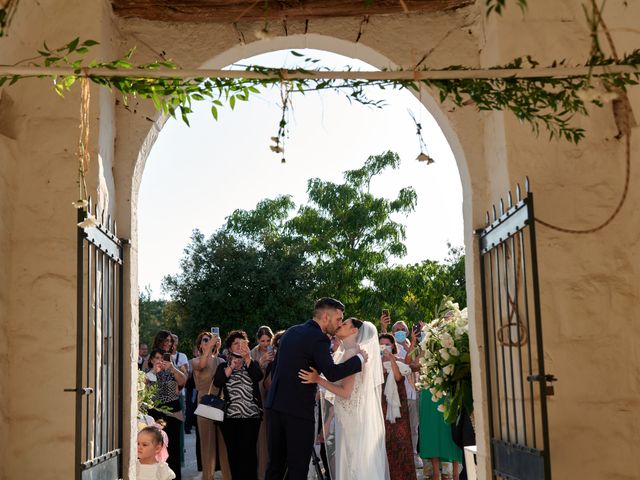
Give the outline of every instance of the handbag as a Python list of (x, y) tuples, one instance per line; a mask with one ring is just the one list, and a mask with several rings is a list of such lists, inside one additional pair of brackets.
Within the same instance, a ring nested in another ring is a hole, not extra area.
[(220, 422), (224, 421), (226, 402), (217, 395), (211, 393), (211, 388), (213, 385), (213, 380), (207, 394), (202, 397), (194, 413), (199, 416), (215, 421)]

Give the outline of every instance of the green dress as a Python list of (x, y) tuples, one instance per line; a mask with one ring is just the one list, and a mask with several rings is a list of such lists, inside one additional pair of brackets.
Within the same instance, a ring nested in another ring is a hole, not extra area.
[(431, 393), (427, 390), (420, 390), (419, 417), (419, 451), (420, 457), (424, 459), (437, 458), (443, 461), (450, 462), (462, 462), (463, 454), (461, 449), (453, 442), (451, 426), (444, 421), (443, 414), (437, 410), (438, 406), (444, 402), (442, 398), (437, 404), (431, 400)]

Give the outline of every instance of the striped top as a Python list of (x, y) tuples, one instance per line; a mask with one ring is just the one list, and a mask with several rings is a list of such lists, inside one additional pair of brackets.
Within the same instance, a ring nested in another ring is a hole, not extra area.
[(261, 415), (261, 409), (254, 399), (253, 384), (252, 380), (246, 368), (244, 366), (242, 369), (233, 371), (226, 384), (227, 402), (226, 416), (230, 418), (259, 418)]

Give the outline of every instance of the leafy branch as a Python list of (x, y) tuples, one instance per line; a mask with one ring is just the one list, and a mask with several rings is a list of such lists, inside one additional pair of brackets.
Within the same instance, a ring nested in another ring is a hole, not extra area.
[[(319, 78), (288, 79), (296, 74), (311, 74), (328, 70), (316, 67), (317, 59), (305, 58), (303, 67), (285, 71), (256, 65), (241, 66), (245, 71), (261, 73), (262, 78), (154, 78), (137, 75), (125, 76), (97, 75), (83, 69), (97, 68), (125, 70), (135, 68), (149, 70), (176, 70), (176, 65), (168, 59), (135, 66), (132, 58), (135, 50), (131, 49), (125, 56), (110, 62), (98, 62), (94, 60), (85, 65), (84, 60), (91, 47), (98, 43), (93, 40), (81, 41), (78, 37), (61, 48), (51, 49), (45, 44), (38, 57), (30, 60), (30, 65), (41, 66), (36, 60), (42, 60), (45, 67), (61, 65), (73, 68), (74, 75), (54, 75), (54, 88), (60, 96), (70, 89), (79, 77), (86, 76), (94, 83), (121, 93), (125, 106), (133, 98), (150, 99), (158, 111), (175, 118), (181, 118), (188, 126), (193, 102), (210, 101), (212, 117), (218, 120), (219, 108), (226, 104), (233, 109), (240, 102), (247, 102), (251, 96), (273, 86), (279, 86), (286, 82), (289, 94), (328, 90), (345, 93), (349, 100), (375, 107), (384, 106), (381, 101), (372, 100), (366, 95), (371, 88), (386, 89), (406, 88), (419, 91), (421, 84), (437, 91), (441, 102), (449, 101), (458, 106), (474, 105), (480, 111), (510, 111), (521, 121), (529, 124), (535, 133), (539, 134), (541, 127), (549, 133), (550, 138), (562, 138), (577, 143), (584, 135), (584, 130), (570, 123), (575, 114), (586, 115), (586, 104), (591, 102), (601, 107), (607, 99), (601, 95), (583, 95), (586, 90), (603, 88), (608, 92), (638, 83), (640, 71), (631, 73), (608, 73), (595, 79), (588, 74), (563, 77), (536, 77), (427, 79), (419, 80), (384, 79), (380, 80)], [(594, 52), (583, 66), (596, 67), (621, 65), (640, 66), (640, 50), (635, 50), (619, 60), (604, 56), (600, 51)], [(492, 67), (496, 69), (533, 70), (540, 64), (528, 56), (517, 58), (505, 65)], [(0, 86), (8, 81), (10, 85), (27, 76), (9, 75), (0, 78)], [(470, 70), (463, 66), (449, 66), (444, 71)], [(551, 67), (566, 66), (564, 61), (552, 63)], [(279, 138), (283, 138), (284, 126), (280, 125)], [(303, 56), (295, 51), (291, 53), (296, 56)]]

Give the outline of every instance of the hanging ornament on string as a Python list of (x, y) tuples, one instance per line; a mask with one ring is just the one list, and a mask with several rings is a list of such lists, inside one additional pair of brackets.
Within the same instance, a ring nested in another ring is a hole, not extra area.
[(280, 84), (281, 106), (282, 113), (279, 125), (277, 136), (270, 137), (273, 143), (270, 147), (271, 151), (277, 154), (282, 154), (281, 163), (286, 163), (286, 160), (284, 156), (285, 146), (285, 139), (288, 135), (288, 117), (290, 106), (290, 96), (292, 89), (292, 85), (286, 83), (283, 80)]
[(424, 162), (428, 165), (435, 163), (435, 160), (429, 155), (427, 147), (422, 134), (422, 126), (420, 122), (416, 118), (414, 114), (409, 109), (408, 112), (412, 119), (416, 127), (416, 134), (419, 140), (419, 144), (420, 152), (416, 158), (416, 160), (420, 162)]

